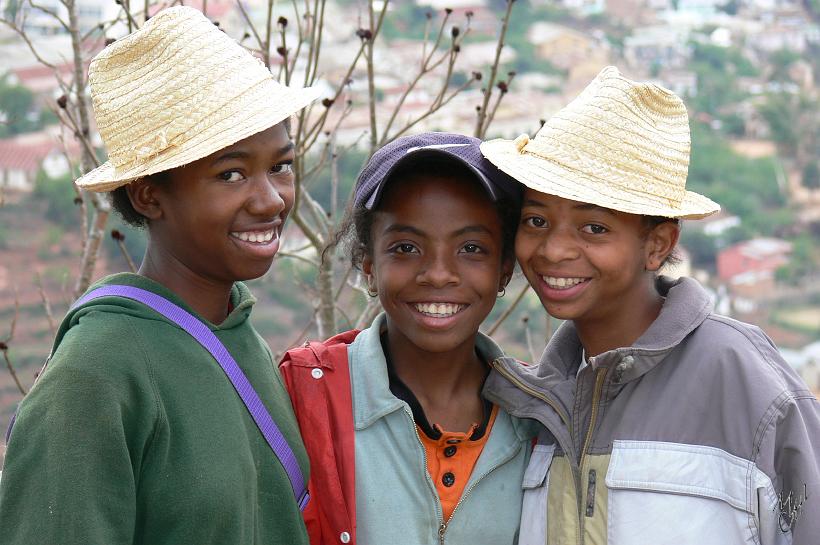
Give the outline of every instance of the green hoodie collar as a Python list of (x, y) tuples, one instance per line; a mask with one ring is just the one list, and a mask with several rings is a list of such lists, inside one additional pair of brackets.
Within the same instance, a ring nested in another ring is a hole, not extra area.
[[(212, 324), (199, 315), (195, 311), (173, 292), (160, 283), (145, 277), (132, 273), (119, 273), (105, 277), (91, 285), (86, 293), (90, 292), (99, 287), (107, 285), (124, 285), (136, 287), (152, 292), (165, 298), (184, 309), (204, 323), (213, 331), (228, 330), (243, 324), (249, 317), (253, 306), (256, 300), (245, 285), (241, 282), (235, 282), (231, 290), (230, 299), (233, 309), (221, 324)], [(162, 320), (172, 323), (141, 303), (124, 298), (114, 297), (104, 297), (89, 302), (69, 312), (63, 323), (63, 327), (70, 327), (78, 321), (81, 316), (93, 309), (97, 311), (122, 312), (143, 318)]]

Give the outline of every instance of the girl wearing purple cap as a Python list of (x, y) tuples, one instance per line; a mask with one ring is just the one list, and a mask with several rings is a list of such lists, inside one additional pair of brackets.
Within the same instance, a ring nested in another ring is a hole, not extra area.
[(522, 496), (520, 484), (529, 456), (532, 434), (527, 425), (482, 398), (480, 392), (492, 360), (505, 357), (497, 345), (478, 330), (513, 273), (513, 238), (519, 215), (520, 195), (517, 184), (481, 157), (478, 139), (459, 135), (430, 133), (400, 138), (374, 154), (358, 178), (353, 206), (341, 238), (349, 238), (353, 264), (363, 273), (371, 296), (379, 298), (384, 310), (364, 332), (353, 331), (288, 352), (280, 365), (312, 461), (311, 502), (305, 514), (312, 543), (476, 543), (515, 544)]

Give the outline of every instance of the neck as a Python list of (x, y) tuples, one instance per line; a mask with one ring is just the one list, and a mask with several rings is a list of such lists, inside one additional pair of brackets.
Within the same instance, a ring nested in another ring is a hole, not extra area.
[(653, 283), (648, 289), (632, 298), (628, 307), (622, 309), (615, 320), (610, 314), (600, 319), (580, 320), (575, 321), (576, 330), (587, 357), (595, 356), (613, 349), (632, 346), (654, 322), (660, 313), (664, 299), (656, 290)]
[(480, 392), (486, 373), (486, 368), (476, 353), (473, 338), (452, 350), (438, 353), (424, 351), (399, 334), (391, 334), (388, 326), (387, 343), (392, 365), (397, 375), (413, 393), (423, 409), (428, 422), (440, 425), (444, 430), (466, 432), (475, 424), (482, 421), (484, 408)]
[(211, 323), (219, 324), (227, 317), (232, 283), (214, 282), (195, 274), (181, 262), (172, 255), (168, 254), (149, 242), (147, 249), (138, 273), (161, 284), (173, 292), (198, 314)]

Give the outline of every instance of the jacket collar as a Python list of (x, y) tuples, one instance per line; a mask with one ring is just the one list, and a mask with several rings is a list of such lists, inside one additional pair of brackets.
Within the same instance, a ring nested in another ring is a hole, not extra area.
[[(684, 277), (677, 279), (659, 276), (656, 287), (665, 300), (659, 316), (632, 346), (613, 349), (588, 359), (593, 367), (614, 366), (613, 382), (626, 383), (645, 374), (664, 359), (668, 353), (678, 345), (709, 316), (713, 308), (709, 295), (696, 280)], [(538, 370), (538, 375), (546, 378), (557, 373), (564, 379), (570, 377), (577, 369), (581, 356), (581, 347), (576, 328), (572, 322), (565, 322), (556, 332), (542, 356)]]
[[(406, 406), (405, 402), (394, 396), (390, 390), (385, 356), (380, 341), (380, 334), (386, 330), (386, 315), (382, 313), (375, 318), (370, 327), (362, 331), (349, 347), (348, 354), (350, 367), (354, 425), (357, 431), (367, 428), (383, 417)], [(480, 354), (490, 361), (498, 359), (506, 359), (500, 347), (491, 338), (479, 332), (476, 338), (476, 346)], [(526, 427), (521, 429), (517, 420), (512, 423), (517, 435), (522, 438), (532, 436), (532, 430)]]
[[(656, 320), (632, 346), (614, 349), (591, 358), (590, 362), (593, 367), (611, 366), (615, 369), (610, 375), (613, 383), (624, 384), (645, 374), (657, 365), (712, 313), (712, 304), (708, 294), (697, 281), (686, 277), (675, 280), (660, 276), (656, 286), (665, 299), (661, 312)], [(509, 358), (499, 359), (498, 364), (526, 384), (545, 395), (560, 400), (571, 400), (575, 386), (576, 374), (581, 358), (582, 348), (575, 326), (570, 320), (561, 325), (550, 340), (538, 364), (534, 369), (518, 364)], [(483, 392), (492, 400), (506, 399), (510, 394), (510, 390), (501, 388), (499, 377), (491, 375)], [(564, 406), (565, 412), (570, 412), (570, 407)]]

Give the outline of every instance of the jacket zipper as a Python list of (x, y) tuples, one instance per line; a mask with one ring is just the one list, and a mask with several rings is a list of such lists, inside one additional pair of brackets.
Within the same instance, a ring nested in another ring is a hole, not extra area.
[[(581, 490), (581, 474), (584, 468), (584, 464), (597, 417), (601, 392), (607, 369), (604, 367), (596, 370), (592, 401), (592, 409), (589, 424), (582, 447), (579, 463), (578, 483), (575, 490)], [(589, 512), (589, 507), (585, 509), (583, 503), (583, 499), (579, 492), (577, 499), (578, 503), (579, 535), (581, 545), (584, 541), (583, 534), (585, 512)], [(587, 507), (592, 500), (594, 506), (594, 498), (589, 498), (590, 490), (594, 495), (595, 483), (595, 477), (593, 473), (590, 473), (587, 491)]]
[[(493, 471), (517, 456), (521, 449), (521, 446), (519, 442), (519, 447), (516, 449), (508, 456), (502, 460), (496, 465), (483, 473), (473, 481), (473, 482), (462, 494), (452, 512), (450, 518), (451, 521), (460, 507), (467, 497), (479, 482)], [(439, 528), (440, 545), (444, 545), (444, 535), (448, 523), (443, 523)]]
[(498, 371), (503, 376), (521, 390), (547, 403), (559, 416), (568, 428), (570, 427), (570, 423), (569, 418), (557, 404), (543, 394), (530, 387), (504, 368), (502, 365), (498, 364), (497, 359), (491, 362), (494, 369)]
[[(428, 462), (425, 449), (418, 432), (418, 430), (412, 415), (408, 407), (403, 408), (405, 413), (409, 418), (417, 440), (419, 448), (421, 449), (424, 469), (424, 474), (428, 484), (428, 491), (432, 485), (433, 492), (432, 495), (434, 502), (438, 502), (440, 507), (440, 499), (435, 491), (435, 487), (429, 474), (428, 467)], [(443, 514), (440, 509), (437, 515), (439, 524), (438, 529), (439, 541), (440, 545), (444, 545), (444, 535), (448, 524), (443, 519)]]
[[(569, 430), (572, 429), (570, 424), (569, 417), (558, 407), (556, 403), (540, 392), (530, 387), (507, 370), (494, 359), (491, 363), (494, 369), (521, 390), (545, 402), (557, 413)], [(581, 484), (580, 463), (577, 470), (573, 469), (573, 481), (578, 507), (579, 520), (578, 545), (582, 545), (583, 541), (581, 506), (582, 499)], [(580, 459), (583, 460), (583, 454)]]

